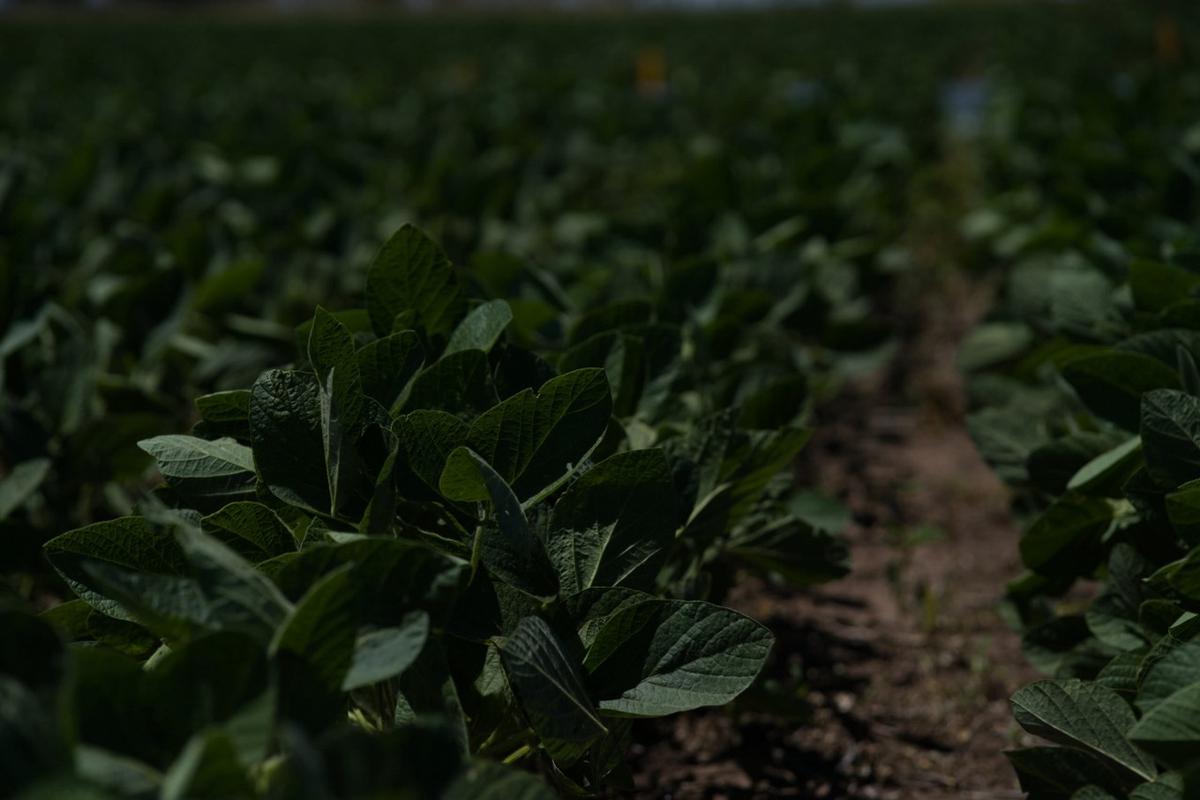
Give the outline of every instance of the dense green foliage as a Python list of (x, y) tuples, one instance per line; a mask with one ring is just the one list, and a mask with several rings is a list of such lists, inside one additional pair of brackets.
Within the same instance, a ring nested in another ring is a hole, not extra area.
[[(840, 355), (876, 353), (889, 336), (869, 301), (908, 260), (894, 244), (904, 230), (904, 202), (915, 170), (932, 156), (938, 133), (922, 124), (937, 103), (928, 63), (913, 63), (911, 83), (923, 91), (897, 96), (858, 76), (875, 62), (830, 71), (837, 50), (815, 57), (771, 37), (771, 27), (754, 17), (743, 22), (747, 36), (765, 43), (718, 64), (703, 56), (724, 34), (702, 22), (599, 26), (553, 20), (507, 27), (485, 23), (236, 23), (18, 24), (4, 30), (0, 132), (0, 349), (4, 362), (0, 439), (7, 468), (26, 463), (25, 482), (36, 497), (6, 523), (5, 572), (38, 570), (40, 542), (63, 529), (131, 512), (149, 460), (135, 443), (149, 436), (187, 430), (197, 394), (246, 386), (264, 369), (291, 359), (296, 329), (318, 304), (334, 310), (359, 302), (369, 261), (385, 238), (404, 222), (417, 222), (465, 266), (472, 293), (509, 301), (519, 342), (537, 348), (559, 346), (564, 322), (599, 304), (668, 292), (673, 315), (704, 300), (717, 265), (734, 280), (711, 312), (717, 358), (753, 370), (759, 347), (809, 373), (815, 394), (832, 378), (863, 363)], [(640, 49), (662, 41), (671, 82), (636, 82)], [(776, 313), (804, 331), (803, 349), (783, 354), (766, 310), (786, 294)], [(737, 353), (732, 335), (749, 324), (763, 331)]]
[[(254, 61), (258, 40), (221, 26), (205, 35), (244, 42), (232, 67), (186, 30), (164, 30), (183, 58), (168, 63), (137, 27), (106, 30), (100, 52), (129, 58), (63, 68), (32, 50), (3, 106), (12, 130), (3, 211), (16, 236), (3, 240), (5, 304), (4, 513), (10, 590), (52, 608), (38, 621), (12, 613), (3, 634), (20, 660), (5, 669), (5, 751), (34, 754), (5, 764), (8, 785), (61, 794), (66, 785), (121, 796), (461, 796), (543, 790), (492, 762), (529, 763), (560, 793), (592, 793), (625, 782), (630, 720), (731, 701), (758, 675), (773, 639), (761, 625), (715, 604), (744, 570), (803, 585), (843, 574), (844, 554), (788, 478), (813, 400), (885, 353), (889, 338), (863, 288), (906, 264), (895, 240), (915, 152), (897, 123), (872, 119), (853, 96), (792, 95), (786, 74), (748, 110), (715, 103), (706, 130), (696, 124), (708, 97), (680, 73), (669, 89), (634, 82), (636, 47), (617, 48), (566, 27), (603, 58), (568, 86), (520, 54), (560, 33), (555, 25), (480, 65), (457, 52), (425, 64), (421, 47), (392, 63), (377, 31), (347, 26), (331, 45), (307, 27), (274, 30), (278, 63), (305, 63), (314, 48), (331, 48), (305, 93), (292, 93), (292, 72)], [(406, 226), (373, 252), (399, 220), (418, 218), (470, 264), (458, 270), (430, 239)], [(59, 81), (61, 104), (46, 106), (37, 89)], [(92, 75), (127, 90), (90, 96)], [(745, 156), (731, 144), (737, 139), (775, 145)], [(39, 42), (36, 31), (18, 31), (15, 52)], [(32, 665), (53, 661), (62, 671), (31, 679)], [(147, 104), (145, 81), (164, 95)]]
[[(1152, 60), (1152, 16), (1117, 2), (1100, 8), (1022, 7), (605, 19), (7, 22), (0, 29), (0, 538), (0, 786), (34, 797), (548, 797), (625, 786), (632, 720), (731, 702), (756, 679), (773, 645), (769, 630), (720, 604), (741, 574), (802, 586), (838, 577), (847, 567), (824, 505), (796, 486), (791, 466), (820, 403), (894, 353), (892, 297), (908, 273), (958, 255), (1006, 272), (1005, 300), (964, 349), (977, 405), (972, 424), (982, 449), (1038, 514), (1022, 549), (1031, 572), (1011, 592), (1034, 662), (1061, 680), (1024, 689), (1013, 700), (1021, 725), (1066, 747), (1018, 751), (1012, 757), (1033, 796), (1174, 798), (1195, 757), (1196, 663), (1191, 640), (1200, 594), (1191, 584), (1200, 421), (1194, 243), (1198, 82), (1168, 59)], [(1105, 581), (1089, 608), (1060, 601), (1079, 579)], [(965, 209), (963, 249), (941, 231)]]
[(1200, 664), (1195, 655), (1200, 592), (1190, 576), (1199, 557), (1195, 485), (1200, 477), (1200, 273), (1197, 269), (1200, 127), (1185, 109), (1200, 99), (1197, 75), (1169, 60), (1145, 63), (1108, 77), (1110, 91), (1082, 94), (1077, 106), (1062, 107), (1062, 88), (1051, 81), (1029, 82), (1024, 110), (988, 148), (989, 198), (965, 223), (981, 255), (1005, 265), (1000, 300), (992, 317), (969, 338), (962, 351), (975, 406), (969, 424), (983, 454), (1012, 486), (1028, 521), (1019, 549), (1028, 573), (1010, 585), (1011, 611), (1024, 633), (1027, 656), (1051, 678), (1019, 690), (1012, 700), (1016, 719), (1027, 730), (1061, 746), (1018, 749), (1009, 755), (1030, 798), (1179, 798), (1197, 790), (1200, 765)]
[[(787, 510), (793, 489), (784, 471), (808, 436), (795, 423), (806, 397), (791, 381), (734, 390), (742, 400), (726, 406), (699, 353), (710, 351), (704, 330), (671, 319), (663, 302), (629, 301), (592, 310), (572, 324), (554, 364), (505, 335), (515, 316), (507, 301), (469, 299), (454, 267), (434, 242), (408, 225), (386, 241), (367, 273), (366, 309), (318, 313), (305, 327), (302, 353), (293, 368), (264, 371), (250, 388), (202, 396), (195, 435), (166, 434), (138, 442), (155, 460), (167, 486), (135, 515), (88, 525), (53, 538), (44, 546), (48, 559), (79, 599), (56, 606), (44, 618), (74, 641), (71, 679), (48, 687), (68, 696), (41, 708), (47, 724), (34, 726), (20, 714), (41, 702), (19, 671), (6, 680), (5, 741), (47, 757), (23, 766), (23, 780), (34, 785), (60, 770), (70, 739), (54, 708), (77, 724), (76, 781), (128, 795), (338, 797), (384, 792), (408, 797), (472, 792), (471, 756), (537, 760), (559, 792), (585, 794), (628, 781), (624, 758), (632, 719), (728, 703), (755, 680), (773, 643), (769, 630), (733, 611), (706, 601), (738, 567), (785, 575), (799, 584), (841, 575), (843, 556), (833, 537)], [(48, 623), (13, 615), (5, 641), (62, 650)], [(156, 719), (140, 712), (157, 690), (196, 698)], [(482, 781), (520, 781), (481, 765)], [(95, 697), (87, 687), (113, 680), (119, 684)], [(120, 732), (105, 731), (105, 718), (123, 720)]]

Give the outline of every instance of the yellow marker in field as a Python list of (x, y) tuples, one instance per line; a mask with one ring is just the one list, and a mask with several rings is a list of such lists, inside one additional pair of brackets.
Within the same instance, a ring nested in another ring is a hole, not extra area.
[(639, 50), (636, 60), (636, 88), (639, 94), (646, 97), (659, 97), (665, 94), (667, 90), (667, 65), (665, 53), (661, 47), (655, 46), (645, 46)]
[(1182, 53), (1182, 42), (1178, 27), (1172, 17), (1163, 15), (1156, 20), (1154, 32), (1155, 52), (1160, 63), (1167, 64), (1176, 64), (1180, 61)]

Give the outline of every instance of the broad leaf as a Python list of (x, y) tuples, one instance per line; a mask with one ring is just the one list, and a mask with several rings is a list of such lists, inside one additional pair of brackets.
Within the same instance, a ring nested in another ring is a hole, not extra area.
[(474, 309), (460, 322), (451, 335), (443, 354), (445, 355), (468, 349), (474, 349), (489, 352), (513, 318), (511, 309), (505, 300), (496, 299), (487, 302)]
[(340, 688), (352, 663), (355, 646), (359, 595), (355, 586), (355, 576), (352, 568), (347, 566), (335, 571), (318, 581), (300, 601), (276, 634), (271, 647), (273, 653), (287, 653), (297, 657), (307, 664), (326, 688)]
[(1129, 739), (1171, 767), (1191, 769), (1200, 766), (1200, 716), (1197, 712), (1200, 707), (1200, 680), (1177, 691), (1156, 704), (1129, 732)]
[(202, 530), (219, 539), (245, 557), (255, 561), (261, 561), (296, 549), (294, 538), (290, 530), (273, 510), (261, 503), (245, 501), (228, 504), (216, 512), (201, 519)]
[(605, 734), (607, 729), (600, 720), (583, 684), (580, 672), (548, 625), (539, 617), (525, 617), (502, 644), (500, 650), (509, 681), (534, 729), (543, 740), (586, 744)]
[(492, 465), (502, 477), (512, 485), (518, 497), (526, 499), (557, 486), (595, 446), (607, 427), (611, 411), (611, 399), (605, 373), (599, 369), (581, 369), (545, 382), (537, 393), (526, 390), (504, 401), (483, 414), (472, 423), (468, 437), (468, 445)]
[(328, 513), (336, 517), (354, 478), (353, 447), (362, 426), (364, 411), (363, 394), (353, 336), (348, 329), (322, 308), (318, 307), (308, 342), (308, 355), (319, 385), (320, 419), (325, 468), (330, 502)]
[(614, 455), (589, 470), (566, 491), (555, 506), (546, 548), (558, 573), (562, 593), (574, 594), (594, 586), (626, 586), (650, 589), (673, 541), (678, 518), (670, 469), (661, 450), (640, 450)]
[(1071, 360), (1063, 369), (1063, 376), (1073, 386), (1089, 409), (1098, 416), (1131, 431), (1138, 429), (1142, 395), (1155, 389), (1178, 388), (1178, 379), (1174, 370), (1154, 358), (1136, 353), (1112, 350)]
[(1161, 390), (1148, 393), (1142, 398), (1141, 417), (1141, 429), (1147, 466), (1153, 479), (1163, 487), (1174, 488), (1200, 477), (1200, 399), (1179, 391)]
[(415, 227), (406, 224), (384, 244), (369, 268), (367, 279), (367, 306), (373, 328), (379, 337), (391, 334), (397, 315), (412, 311), (418, 324), (432, 334), (448, 334), (462, 317), (466, 309), (466, 302), (451, 264), (437, 244)]
[(266, 642), (292, 610), (292, 606), (268, 578), (219, 541), (194, 529), (181, 529), (176, 535), (189, 565), (189, 571), (206, 603), (206, 615), (213, 628), (220, 630), (241, 630), (259, 636)]
[(1037, 519), (1020, 540), (1020, 550), (1023, 561), (1031, 570), (1048, 575), (1064, 574), (1075, 575), (1086, 574), (1092, 570), (1100, 556), (1098, 547), (1100, 539), (1111, 523), (1113, 510), (1105, 500), (1067, 495), (1058, 500)]
[(241, 422), (248, 419), (250, 396), (249, 390), (231, 390), (208, 394), (198, 397), (195, 402), (198, 413), (207, 422), (223, 423), (228, 422)]
[(1067, 491), (1094, 496), (1111, 497), (1122, 497), (1121, 489), (1125, 481), (1142, 463), (1142, 443), (1140, 437), (1135, 437), (1089, 460), (1073, 475), (1066, 486)]
[(754, 683), (765, 662), (774, 640), (770, 632), (760, 624), (729, 609), (699, 601), (651, 600), (627, 607), (612, 616), (599, 631), (584, 660), (601, 711), (628, 716), (660, 716), (728, 702)]
[(105, 561), (84, 561), (81, 566), (101, 593), (115, 601), (134, 619), (167, 640), (184, 640), (203, 631), (238, 631), (266, 642), (290, 611), (291, 605), (266, 577), (218, 541), (195, 530), (184, 529), (176, 533), (181, 549), (189, 563), (183, 575), (159, 574), (131, 569)]
[(419, 373), (413, 381), (408, 396), (403, 401), (402, 405), (405, 410), (434, 409), (460, 415), (473, 416), (493, 406), (496, 400), (487, 354), (480, 350), (471, 349), (459, 351), (443, 357)]
[(431, 489), (438, 490), (439, 481), (450, 453), (466, 443), (469, 426), (457, 417), (444, 411), (423, 410), (410, 413), (397, 418), (394, 427), (410, 469)]
[(343, 691), (350, 691), (387, 680), (403, 673), (419, 656), (429, 633), (429, 616), (424, 612), (416, 611), (407, 615), (400, 626), (373, 630), (358, 637), (354, 650), (353, 661), (342, 683)]
[(329, 485), (325, 472), (325, 452), (323, 443), (319, 384), (310, 374), (286, 370), (269, 370), (261, 375), (252, 388), (249, 414), (255, 462), (262, 480), (275, 495), (286, 502), (320, 513), (327, 513), (330, 506)]
[(1185, 642), (1176, 642), (1167, 649), (1160, 652), (1161, 644), (1155, 648), (1155, 654), (1147, 658), (1139, 679), (1139, 689), (1136, 701), (1137, 707), (1144, 713), (1151, 711), (1160, 703), (1175, 693), (1195, 682), (1200, 674), (1200, 641), (1193, 640)]
[(48, 559), (80, 598), (101, 612), (119, 619), (133, 621), (129, 611), (97, 589), (95, 577), (85, 567), (90, 563), (108, 564), (121, 569), (138, 572), (146, 576), (180, 576), (187, 567), (184, 555), (172, 532), (152, 525), (141, 517), (126, 517), (110, 521), (97, 523), (58, 536), (46, 543), (45, 550)]
[(850, 572), (849, 554), (845, 543), (836, 536), (792, 516), (782, 516), (764, 526), (745, 531), (731, 538), (728, 553), (747, 565), (762, 572), (780, 575), (794, 586), (805, 586), (836, 579)]
[(363, 391), (386, 409), (391, 410), (399, 403), (405, 390), (424, 362), (424, 353), (420, 343), (420, 337), (413, 331), (401, 331), (380, 338), (362, 347), (355, 355)]
[(0, 521), (4, 520), (23, 504), (38, 488), (49, 472), (51, 464), (49, 459), (39, 458), (17, 464), (7, 476), (0, 480)]
[(1076, 680), (1041, 681), (1022, 688), (1013, 695), (1011, 702), (1016, 719), (1028, 732), (1070, 747), (1082, 748), (1111, 760), (1146, 780), (1153, 780), (1157, 772), (1152, 758), (1129, 742), (1127, 736), (1137, 720), (1132, 710), (1118, 694), (1104, 687)]
[(494, 577), (530, 594), (541, 597), (554, 595), (557, 590), (557, 581), (542, 542), (532, 532), (519, 502), (509, 486), (485, 460), (468, 448), (460, 447), (451, 453), (439, 482), (440, 491), (451, 500), (470, 502), (492, 501), (493, 524), (483, 524), (477, 535), (476, 548), (479, 560)]
[(185, 435), (165, 435), (138, 442), (138, 446), (156, 459), (160, 473), (171, 486), (187, 497), (214, 500), (253, 496), (255, 489), (255, 464), (251, 449), (231, 439), (207, 440)]

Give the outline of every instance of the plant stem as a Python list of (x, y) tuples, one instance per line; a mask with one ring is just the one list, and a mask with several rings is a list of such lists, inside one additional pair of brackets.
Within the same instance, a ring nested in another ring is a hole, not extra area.
[(511, 764), (523, 758), (531, 752), (531, 748), (529, 744), (525, 744), (503, 759), (503, 764)]

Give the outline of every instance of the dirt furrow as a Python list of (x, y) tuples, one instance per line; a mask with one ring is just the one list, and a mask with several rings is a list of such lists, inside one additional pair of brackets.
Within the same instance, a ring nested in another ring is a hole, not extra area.
[(1018, 573), (1017, 534), (1005, 489), (980, 459), (966, 433), (964, 392), (955, 361), (957, 344), (987, 307), (986, 286), (942, 275), (904, 327), (909, 331), (892, 366), (878, 377), (849, 387), (842, 398), (824, 412), (800, 468), (802, 481), (840, 499), (854, 515), (847, 532), (854, 572), (839, 582), (800, 593), (752, 580), (738, 589), (733, 605), (769, 624), (780, 639), (769, 675), (773, 694), (754, 708), (687, 715), (646, 730), (634, 754), (639, 796), (673, 798), (885, 798), (889, 800), (1021, 797), (1002, 752), (1020, 740), (1007, 705), (1012, 690), (1035, 677), (1021, 658), (1018, 639), (998, 614), (1005, 583)]

